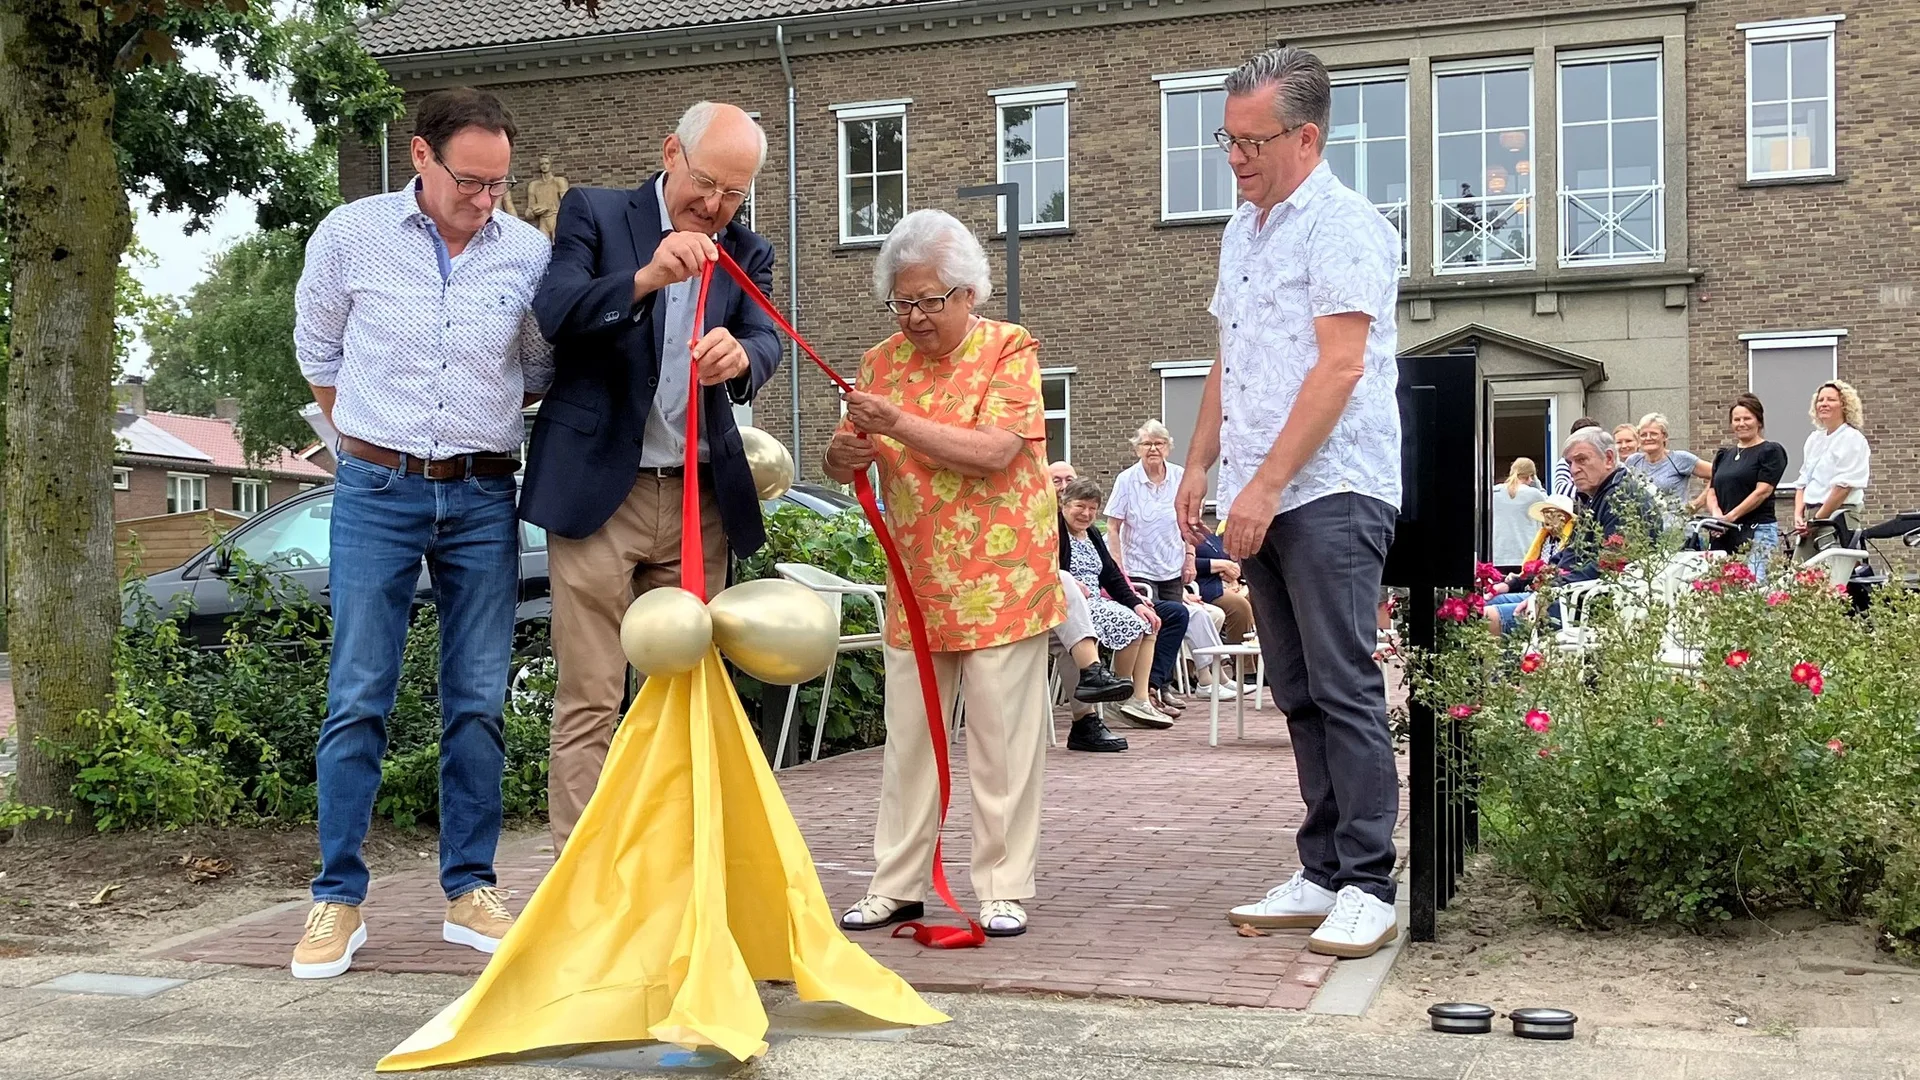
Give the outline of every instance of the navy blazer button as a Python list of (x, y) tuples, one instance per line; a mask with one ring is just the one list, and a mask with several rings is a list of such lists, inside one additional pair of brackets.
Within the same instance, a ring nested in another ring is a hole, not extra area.
[(649, 388), (657, 387), (658, 383), (657, 377), (648, 377), (647, 384)]

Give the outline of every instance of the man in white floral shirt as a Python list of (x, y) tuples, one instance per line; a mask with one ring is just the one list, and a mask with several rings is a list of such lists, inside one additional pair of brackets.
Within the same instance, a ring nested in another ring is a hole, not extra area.
[(1232, 909), (1230, 922), (1264, 928), (1312, 928), (1311, 950), (1340, 957), (1366, 957), (1396, 937), (1393, 830), (1398, 814), (1398, 783), (1387, 719), (1383, 676), (1374, 662), (1376, 606), (1401, 494), (1395, 322), (1399, 240), (1368, 200), (1339, 183), (1323, 159), (1330, 108), (1329, 76), (1319, 58), (1295, 47), (1261, 52), (1228, 77), (1223, 129), (1215, 135), (1235, 173), (1241, 205), (1225, 230), (1212, 312), (1218, 322), (1221, 354), (1207, 380), (1176, 508), (1183, 527), (1196, 544), (1207, 535), (1201, 516), (1208, 469), (1217, 461), (1227, 552), (1241, 561), (1275, 698), (1286, 714), (1307, 814), (1297, 836), (1302, 869), (1260, 901)]

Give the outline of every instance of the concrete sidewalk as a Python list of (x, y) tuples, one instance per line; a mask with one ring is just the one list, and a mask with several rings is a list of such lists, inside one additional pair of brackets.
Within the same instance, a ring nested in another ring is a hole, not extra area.
[[(599, 1080), (609, 1076), (907, 1080), (1307, 1080), (1344, 1076), (1394, 1080), (1626, 1080), (1894, 1080), (1920, 1076), (1920, 1033), (1805, 1028), (1789, 1037), (1615, 1029), (1583, 1030), (1573, 1043), (1525, 1042), (1501, 1031), (1482, 1037), (1441, 1036), (1424, 1030), (1381, 1032), (1364, 1022), (1275, 1010), (988, 995), (933, 995), (930, 1000), (956, 1018), (948, 1025), (905, 1032), (874, 1027), (836, 1007), (802, 1005), (783, 987), (764, 992), (775, 1025), (766, 1057), (748, 1064), (656, 1046), (583, 1048), (450, 1071), (459, 1080)], [(468, 979), (444, 975), (353, 974), (326, 982), (295, 982), (281, 971), (99, 956), (0, 959), (0, 1076), (9, 1080), (270, 1080), (369, 1078), (374, 1062), (466, 988)], [(83, 971), (182, 981), (141, 998), (61, 991), (45, 984)]]

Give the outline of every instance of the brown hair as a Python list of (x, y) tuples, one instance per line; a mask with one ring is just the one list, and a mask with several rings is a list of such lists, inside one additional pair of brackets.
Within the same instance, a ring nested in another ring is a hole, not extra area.
[(1067, 483), (1059, 496), (1062, 504), (1079, 501), (1087, 501), (1098, 505), (1103, 501), (1104, 493), (1099, 483), (1092, 479), (1083, 477)]
[(491, 133), (504, 133), (510, 144), (517, 140), (517, 124), (508, 108), (492, 93), (468, 87), (455, 87), (430, 93), (421, 102), (416, 114), (414, 135), (428, 143), (436, 158), (443, 157), (447, 143), (462, 130), (474, 126)]
[(1763, 431), (1765, 425), (1764, 406), (1760, 399), (1750, 392), (1739, 394), (1729, 408), (1729, 418), (1734, 408), (1745, 408), (1753, 415)]
[(1600, 428), (1602, 425), (1596, 420), (1590, 417), (1583, 416), (1575, 420), (1572, 424), (1569, 430), (1570, 434), (1586, 428)]

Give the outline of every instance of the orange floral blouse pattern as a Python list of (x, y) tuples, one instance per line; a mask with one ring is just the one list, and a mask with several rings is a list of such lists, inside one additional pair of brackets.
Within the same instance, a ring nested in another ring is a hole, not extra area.
[[(1057, 573), (1058, 551), (1055, 496), (1047, 472), (1044, 413), (1036, 342), (1022, 326), (982, 319), (950, 356), (930, 361), (898, 333), (864, 355), (856, 383), (861, 391), (882, 395), (911, 414), (961, 428), (996, 427), (1019, 435), (1023, 445), (1005, 471), (972, 479), (944, 468), (887, 436), (874, 437), (886, 519), (923, 612), (933, 651), (968, 651), (1013, 643), (1049, 631), (1063, 620), (1066, 611)], [(900, 649), (912, 648), (898, 583), (889, 578), (887, 644)]]

